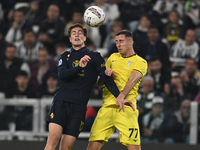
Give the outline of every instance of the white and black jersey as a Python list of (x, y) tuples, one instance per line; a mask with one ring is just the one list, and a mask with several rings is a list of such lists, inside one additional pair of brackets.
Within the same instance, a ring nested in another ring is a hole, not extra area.
[(27, 47), (27, 46), (24, 42), (24, 41), (16, 43), (15, 44), (17, 48), (17, 57), (20, 58), (24, 59), (24, 60), (32, 62), (38, 59), (38, 51), (40, 47), (43, 47), (43, 44), (41, 42), (37, 41), (34, 43), (32, 47)]
[(179, 39), (172, 47), (171, 53), (170, 56), (170, 61), (176, 64), (176, 66), (184, 66), (187, 58), (192, 58), (196, 61), (194, 62), (198, 62), (199, 58), (198, 55), (199, 57), (199, 46), (197, 42), (192, 42), (194, 43), (188, 46), (186, 46), (186, 44), (185, 40)]

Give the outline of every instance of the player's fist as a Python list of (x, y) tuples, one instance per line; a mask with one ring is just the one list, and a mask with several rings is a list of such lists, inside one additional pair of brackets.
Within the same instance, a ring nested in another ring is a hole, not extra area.
[(91, 58), (87, 55), (85, 55), (85, 56), (81, 58), (79, 62), (79, 66), (83, 68), (86, 67), (87, 64)]

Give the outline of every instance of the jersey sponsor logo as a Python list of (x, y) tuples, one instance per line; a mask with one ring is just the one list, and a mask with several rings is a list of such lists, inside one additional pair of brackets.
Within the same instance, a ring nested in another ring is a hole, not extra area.
[(50, 115), (51, 119), (55, 118), (54, 117), (54, 114), (52, 112)]
[(105, 66), (104, 62), (102, 65), (101, 63), (101, 67), (105, 67)]
[(84, 122), (82, 120), (80, 124), (79, 131), (81, 131), (82, 130), (84, 126)]
[(129, 66), (133, 63), (135, 62), (128, 61), (128, 64), (127, 65)]
[(62, 59), (60, 59), (59, 62), (58, 66), (62, 65)]
[(73, 60), (72, 67), (77, 67), (79, 64), (79, 60), (75, 60), (74, 62)]

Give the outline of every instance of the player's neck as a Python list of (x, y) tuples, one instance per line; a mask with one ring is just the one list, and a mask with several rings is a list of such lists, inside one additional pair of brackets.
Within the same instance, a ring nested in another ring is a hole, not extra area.
[(82, 45), (74, 45), (71, 47), (75, 50), (78, 50), (84, 47), (86, 45), (84, 44)]
[(130, 57), (136, 54), (134, 51), (135, 50), (131, 50), (128, 52), (120, 55), (125, 58), (126, 57)]

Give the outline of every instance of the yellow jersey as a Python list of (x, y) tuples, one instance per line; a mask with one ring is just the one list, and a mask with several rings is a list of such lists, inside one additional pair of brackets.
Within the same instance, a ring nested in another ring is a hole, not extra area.
[[(131, 100), (134, 105), (136, 109), (136, 97), (138, 94), (138, 87), (143, 77), (147, 72), (147, 64), (146, 60), (145, 60), (136, 54), (132, 56), (124, 58), (125, 57), (122, 57), (120, 53), (113, 53), (108, 59), (106, 63), (106, 69), (112, 69), (117, 76), (117, 77), (112, 76), (120, 92), (122, 91), (129, 80), (129, 78), (132, 72), (135, 71), (139, 72), (142, 76), (142, 78), (137, 82), (133, 88), (125, 98), (126, 99)], [(109, 90), (105, 87), (104, 86), (103, 93), (103, 106), (116, 105), (116, 99)]]

